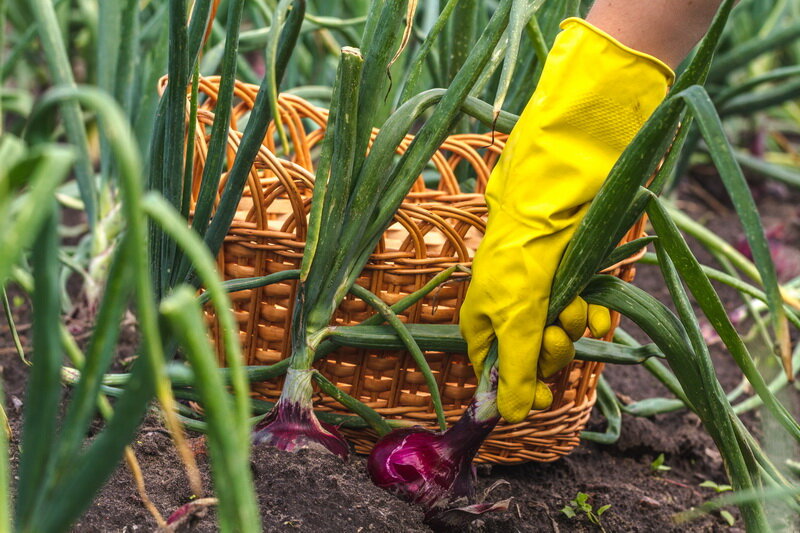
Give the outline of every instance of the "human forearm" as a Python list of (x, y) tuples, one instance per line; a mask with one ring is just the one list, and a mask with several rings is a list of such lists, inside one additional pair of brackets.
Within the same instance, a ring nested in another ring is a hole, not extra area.
[(587, 17), (588, 21), (629, 47), (652, 55), (662, 60), (674, 69), (686, 56), (707, 30), (714, 15), (722, 0), (597, 0)]

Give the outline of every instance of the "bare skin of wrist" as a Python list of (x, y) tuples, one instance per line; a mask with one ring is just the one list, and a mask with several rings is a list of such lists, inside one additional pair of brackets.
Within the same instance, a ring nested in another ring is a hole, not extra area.
[(587, 18), (589, 22), (633, 49), (653, 55), (675, 69), (704, 34), (707, 30), (722, 0), (597, 0)]

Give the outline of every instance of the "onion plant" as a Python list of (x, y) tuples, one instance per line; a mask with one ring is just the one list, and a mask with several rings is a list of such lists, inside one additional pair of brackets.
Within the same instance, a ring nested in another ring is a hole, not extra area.
[[(13, 519), (6, 506), (1, 513), (6, 523), (21, 531), (61, 531), (81, 514), (102, 484), (111, 475), (133, 437), (151, 398), (156, 393), (172, 414), (171, 391), (165, 368), (164, 349), (174, 345), (173, 338), (183, 343), (193, 365), (201, 401), (207, 406), (215, 430), (210, 443), (215, 481), (225, 495), (219, 498), (220, 527), (224, 530), (255, 530), (259, 522), (247, 459), (249, 407), (244, 375), (234, 363), (231, 369), (238, 400), (232, 405), (222, 390), (209, 343), (192, 335), (201, 319), (199, 307), (169, 304), (186, 292), (177, 291), (161, 304), (163, 316), (170, 319), (172, 326), (160, 327), (146, 250), (145, 222), (149, 214), (184, 247), (188, 249), (222, 321), (232, 326), (229, 302), (213, 269), (213, 261), (205, 248), (182, 238), (186, 225), (169, 218), (168, 203), (151, 210), (142, 198), (141, 154), (121, 112), (110, 96), (96, 89), (61, 87), (43, 96), (28, 123), (27, 138), (33, 145), (7, 134), (0, 145), (10, 164), (3, 170), (0, 202), (7, 229), (0, 276), (4, 284), (11, 278), (33, 294), (34, 342), (30, 383), (26, 394), (22, 445)], [(82, 352), (61, 320), (56, 209), (52, 194), (70, 170), (76, 154), (69, 149), (48, 143), (42, 124), (47, 110), (62, 102), (80, 103), (99, 114), (119, 170), (120, 189), (127, 226), (125, 235), (115, 250), (107, 283), (86, 353)], [(124, 392), (111, 407), (101, 392), (101, 377), (112, 361), (120, 326), (120, 318), (131, 298), (135, 301), (142, 350)], [(81, 371), (74, 394), (59, 423), (60, 384), (62, 359), (64, 352)], [(86, 436), (96, 410), (108, 419), (106, 426), (87, 443)], [(15, 266), (29, 248), (33, 276)], [(237, 338), (229, 332), (226, 348), (238, 354)], [(135, 458), (128, 452), (127, 457), (135, 466)]]
[[(300, 273), (300, 281), (292, 323), (292, 355), (282, 394), (274, 410), (257, 429), (255, 441), (277, 444), (286, 449), (296, 449), (299, 443), (314, 442), (330, 449), (341, 448), (331, 440), (334, 434), (315, 423), (311, 402), (311, 383), (307, 376), (320, 343), (328, 334), (333, 313), (346, 294), (354, 288), (354, 283), (400, 203), (433, 152), (443, 140), (475, 81), (505, 29), (512, 2), (504, 2), (498, 8), (456, 78), (397, 165), (391, 168), (391, 156), (407, 130), (393, 129), (392, 117), (386, 123), (368, 156), (366, 150), (375, 111), (382, 103), (380, 98), (389, 82), (386, 72), (398, 49), (402, 48), (402, 37), (394, 23), (407, 13), (399, 3), (387, 3), (371, 12), (366, 22), (364, 55), (356, 49), (344, 48), (342, 52), (326, 138), (318, 167), (307, 242)], [(425, 376), (441, 429), (446, 426), (436, 381), (421, 350), (402, 323), (390, 312), (384, 316), (397, 331)], [(282, 436), (289, 416), (308, 419), (311, 423), (301, 424), (295, 439), (288, 441)], [(379, 300), (366, 295), (365, 301), (381, 312)], [(406, 118), (401, 108), (396, 116)]]
[[(683, 132), (672, 146), (672, 152), (650, 185), (650, 190), (641, 188), (665, 153), (680, 116), (685, 112), (683, 130), (687, 131), (689, 119), (694, 118), (712, 151), (713, 157), (745, 227), (747, 237), (754, 252), (757, 271), (764, 286), (784, 359), (788, 356), (788, 324), (762, 227), (751, 197), (707, 93), (697, 83), (705, 79), (710, 59), (734, 2), (724, 2), (719, 14), (691, 63), (676, 83), (670, 95), (619, 160), (572, 241), (557, 274), (551, 299), (550, 315), (555, 316), (580, 290), (588, 302), (607, 306), (630, 317), (651, 336), (665, 353), (690, 405), (697, 412), (722, 453), (732, 484), (740, 491), (760, 487), (763, 469), (768, 483), (786, 483), (774, 467), (764, 468), (768, 461), (735, 415), (717, 380), (708, 352), (682, 284), (681, 276), (685, 280), (758, 394), (790, 435), (800, 438), (798, 422), (772, 394), (753, 365), (744, 345), (730, 323), (712, 287), (653, 192), (658, 192), (673, 169), (685, 137)], [(612, 278), (592, 277), (610, 249), (646, 207), (658, 234), (659, 262), (681, 318), (675, 317), (661, 304)], [(392, 477), (385, 473), (392, 470), (391, 457), (415, 456), (417, 460), (407, 463), (422, 464), (437, 472), (438, 462), (424, 462), (424, 452), (413, 442), (388, 436), (377, 445), (372, 457), (381, 466), (372, 469), (378, 484)], [(748, 528), (759, 530), (769, 527), (761, 501), (749, 501), (740, 508)], [(415, 477), (400, 484), (405, 492), (394, 483), (391, 487), (406, 495), (415, 494), (418, 481)], [(473, 446), (467, 440), (455, 445), (466, 458)], [(620, 215), (622, 205), (631, 206)]]
[(454, 526), (488, 512), (507, 509), (510, 500), (493, 503), (477, 502), (476, 485), (476, 470), (472, 462), (483, 442), (489, 435), (500, 419), (496, 404), (498, 374), (496, 364), (496, 348), (487, 357), (487, 364), (474, 397), (461, 419), (446, 431), (440, 433), (417, 427), (396, 430), (382, 438), (369, 456), (367, 468), (370, 476), (376, 485), (425, 508), (427, 522), (436, 525)]
[[(290, 450), (317, 446), (345, 457), (348, 449), (337, 427), (370, 427), (384, 437), (368, 463), (376, 483), (426, 507), (430, 521), (449, 521), (507, 505), (485, 503), (475, 491), (472, 458), (497, 420), (491, 364), (463, 418), (449, 429), (425, 351), (466, 351), (456, 326), (404, 324), (397, 316), (450, 277), (456, 268), (438, 274), (422, 289), (390, 306), (355, 282), (405, 196), (448, 133), (491, 128), (508, 133), (531, 95), (561, 19), (585, 13), (591, 1), (529, 0), (416, 2), (288, 0), (219, 3), (211, 0), (156, 2), (0, 2), (0, 13), (8, 21), (0, 76), (37, 91), (3, 90), (0, 147), (0, 216), (5, 222), (0, 241), (0, 285), (12, 281), (33, 295), (34, 342), (14, 511), (8, 497), (4, 439), (0, 436), (0, 530), (58, 531), (77, 519), (123, 456), (136, 468), (128, 445), (154, 396), (179, 446), (183, 436), (178, 422), (207, 433), (221, 530), (257, 531), (260, 527), (248, 461), (250, 442), (271, 444)], [(769, 526), (761, 495), (775, 495), (796, 510), (795, 489), (768, 458), (736, 414), (760, 403), (792, 438), (800, 438), (797, 417), (778, 401), (774, 392), (793, 377), (799, 355), (792, 357), (788, 325), (800, 326), (792, 291), (779, 286), (761, 223), (741, 168), (797, 186), (800, 179), (773, 138), (763, 152), (734, 150), (725, 133), (749, 120), (798, 121), (798, 2), (742, 1), (724, 0), (714, 24), (663, 103), (616, 164), (569, 247), (555, 278), (550, 317), (577, 295), (628, 315), (654, 342), (638, 347), (618, 331), (620, 343), (578, 340), (576, 359), (645, 366), (677, 396), (623, 408), (641, 415), (684, 406), (696, 412), (720, 450), (747, 528), (758, 532)], [(281, 129), (277, 98), (282, 87), (330, 107), (329, 124), (318, 156), (306, 247), (300, 269), (255, 279), (220, 281), (212, 261), (229, 230), (251, 168), (272, 119), (276, 122), (281, 151), (292, 153)], [(340, 346), (408, 350), (426, 379), (440, 431), (424, 430), (382, 417), (313, 370), (312, 363)], [(673, 186), (699, 152), (716, 166), (744, 228), (753, 261), (716, 248), (747, 280), (697, 263), (680, 234), (699, 232), (658, 195)], [(292, 353), (289, 359), (267, 367), (241, 367), (236, 327), (226, 293), (289, 280), (299, 283), (291, 325)], [(722, 281), (760, 302), (786, 373), (766, 383), (708, 280)], [(678, 314), (635, 287), (596, 273), (652, 242), (657, 252), (644, 258), (660, 268)], [(757, 394), (731, 407), (741, 393), (723, 394), (687, 294), (687, 287)], [(213, 73), (222, 75), (197, 201), (191, 200), (198, 79)], [(83, 352), (59, 315), (67, 268), (86, 273), (93, 328)], [(235, 78), (261, 84), (233, 161), (227, 151)], [(131, 373), (109, 374), (123, 314), (132, 302), (141, 341)], [(73, 250), (61, 246), (56, 237), (59, 208), (53, 198), (86, 213), (85, 242)], [(360, 325), (330, 327), (332, 315), (348, 293), (367, 302), (376, 313)], [(597, 400), (609, 420), (608, 432), (583, 436), (612, 443), (619, 432), (619, 407), (608, 384), (600, 380)], [(217, 369), (199, 306), (213, 305), (229, 369)], [(246, 382), (286, 376), (283, 393), (275, 405), (248, 398)], [(314, 413), (311, 400), (314, 385), (350, 409), (354, 416)], [(657, 235), (614, 250), (624, 233), (646, 211)], [(62, 420), (57, 417), (62, 379), (75, 388)], [(90, 442), (85, 436), (96, 412), (108, 421)], [(200, 401), (205, 419), (173, 399)], [(415, 139), (400, 158), (394, 154), (406, 135), (413, 130)], [(82, 70), (72, 68), (67, 50), (83, 52)], [(34, 44), (39, 43), (47, 69), (35, 70)], [(168, 74), (166, 90), (159, 100), (155, 81)], [(470, 175), (458, 169), (463, 190), (470, 190)], [(381, 129), (370, 145), (371, 128)]]

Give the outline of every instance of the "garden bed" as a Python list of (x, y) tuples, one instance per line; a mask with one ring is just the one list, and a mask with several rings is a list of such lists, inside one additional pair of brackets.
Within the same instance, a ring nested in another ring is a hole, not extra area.
[[(500, 479), (509, 482), (493, 491), (491, 501), (513, 497), (510, 509), (472, 523), (471, 531), (597, 531), (585, 517), (569, 518), (560, 510), (580, 492), (587, 494), (594, 508), (611, 505), (600, 521), (608, 531), (716, 531), (728, 525), (720, 515), (707, 516), (688, 525), (675, 526), (671, 516), (714, 497), (715, 490), (698, 486), (704, 481), (727, 483), (718, 451), (696, 417), (684, 411), (647, 419), (624, 416), (621, 438), (611, 447), (585, 442), (572, 455), (553, 463), (534, 463), (511, 467), (480, 467), (479, 488), (484, 490)], [(366, 474), (363, 457), (353, 456), (346, 466), (331, 456), (305, 452), (293, 455), (270, 449), (257, 449), (252, 460), (265, 531), (430, 531), (422, 522), (422, 513), (372, 485)], [(152, 500), (165, 516), (199, 495), (193, 495), (167, 434), (156, 418), (147, 418), (133, 444)], [(120, 467), (73, 531), (149, 531), (156, 525), (141, 503), (127, 468)], [(7, 329), (3, 326), (0, 346), (8, 412), (13, 433), (11, 444), (12, 468), (16, 468), (27, 368), (16, 356)], [(636, 367), (607, 367), (605, 375), (623, 402), (668, 394), (644, 369)], [(759, 200), (767, 229), (776, 221), (787, 223), (786, 242), (794, 249), (800, 241), (791, 222), (796, 212), (797, 194), (788, 199), (772, 190), (763, 190)], [(695, 217), (709, 217), (708, 227), (733, 242), (740, 233), (735, 214), (721, 205), (710, 208), (688, 192), (683, 207)], [(739, 382), (741, 376), (733, 360), (715, 345), (711, 347), (718, 375), (727, 390)], [(666, 293), (656, 268), (640, 265), (636, 284), (667, 302)], [(202, 435), (190, 434), (206, 486), (210, 492), (210, 472)], [(655, 473), (651, 463), (662, 453), (670, 470)], [(212, 515), (199, 521), (196, 531), (215, 531)], [(18, 324), (29, 323), (27, 304), (16, 307)], [(740, 304), (734, 292), (720, 291), (730, 309)], [(605, 431), (604, 421), (595, 414), (588, 429)], [(744, 419), (758, 435), (760, 423), (757, 413)], [(709, 261), (701, 249), (694, 248), (702, 262)], [(23, 325), (23, 344), (28, 344)], [(634, 328), (622, 323), (633, 334)]]

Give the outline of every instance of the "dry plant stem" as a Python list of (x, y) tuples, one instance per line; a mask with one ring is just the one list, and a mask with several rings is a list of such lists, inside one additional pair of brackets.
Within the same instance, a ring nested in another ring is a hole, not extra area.
[[(131, 447), (126, 445), (124, 452), (125, 462), (134, 480), (137, 491), (145, 507), (160, 527), (167, 523), (149, 497), (139, 463)], [(61, 343), (67, 355), (79, 372), (84, 365), (85, 359), (83, 352), (79, 348), (72, 335), (64, 325), (60, 323), (60, 333)], [(105, 420), (109, 420), (113, 415), (113, 409), (107, 397), (101, 393), (97, 399), (98, 410)]]
[[(150, 498), (147, 491), (146, 484), (144, 480), (139, 462), (130, 446), (126, 446), (124, 452), (125, 462), (134, 480), (138, 494), (144, 506), (153, 517), (159, 527), (166, 524), (165, 520)], [(104, 394), (98, 395), (98, 408), (104, 419), (109, 420), (113, 414), (113, 409), (108, 399)]]
[(407, 6), (407, 11), (405, 19), (405, 26), (404, 31), (400, 45), (398, 49), (388, 64), (386, 68), (387, 75), (390, 81), (390, 86), (386, 94), (391, 91), (391, 68), (400, 56), (407, 46), (410, 38), (413, 26), (414, 18), (418, 3), (418, 0), (409, 0)]
[(434, 24), (429, 31), (410, 63), (398, 103), (398, 107), (411, 98), (415, 89), (429, 53), (438, 36), (445, 27), (454, 9), (457, 5), (459, 0), (448, 0), (446, 4), (440, 8), (440, 13)]
[(8, 328), (13, 340), (16, 351), (18, 355), (25, 365), (30, 366), (31, 364), (26, 358), (24, 349), (18, 334), (18, 329), (15, 323), (6, 292), (5, 287), (1, 287), (0, 291), (2, 294), (2, 299), (3, 307), (8, 324)]
[(153, 517), (159, 527), (165, 526), (166, 522), (161, 514), (150, 498), (147, 492), (145, 483), (139, 463), (131, 447), (127, 446), (125, 449), (125, 460), (134, 480), (139, 496), (142, 500), (143, 505)]
[(188, 478), (190, 487), (193, 493), (200, 498), (204, 493), (202, 480), (195, 456), (192, 452), (187, 443), (183, 428), (176, 415), (176, 403), (168, 379), (165, 387), (160, 379), (159, 381), (156, 394), (158, 398), (164, 423), (170, 435), (183, 464)]
[[(213, 506), (217, 506), (219, 502), (217, 498), (209, 497), (194, 500), (182, 506), (171, 515), (169, 523), (165, 522), (156, 529), (156, 533), (176, 533), (186, 531), (192, 523), (192, 516), (199, 518), (204, 516), (204, 514), (198, 514), (196, 510), (206, 509)], [(188, 510), (186, 515), (182, 511)]]

